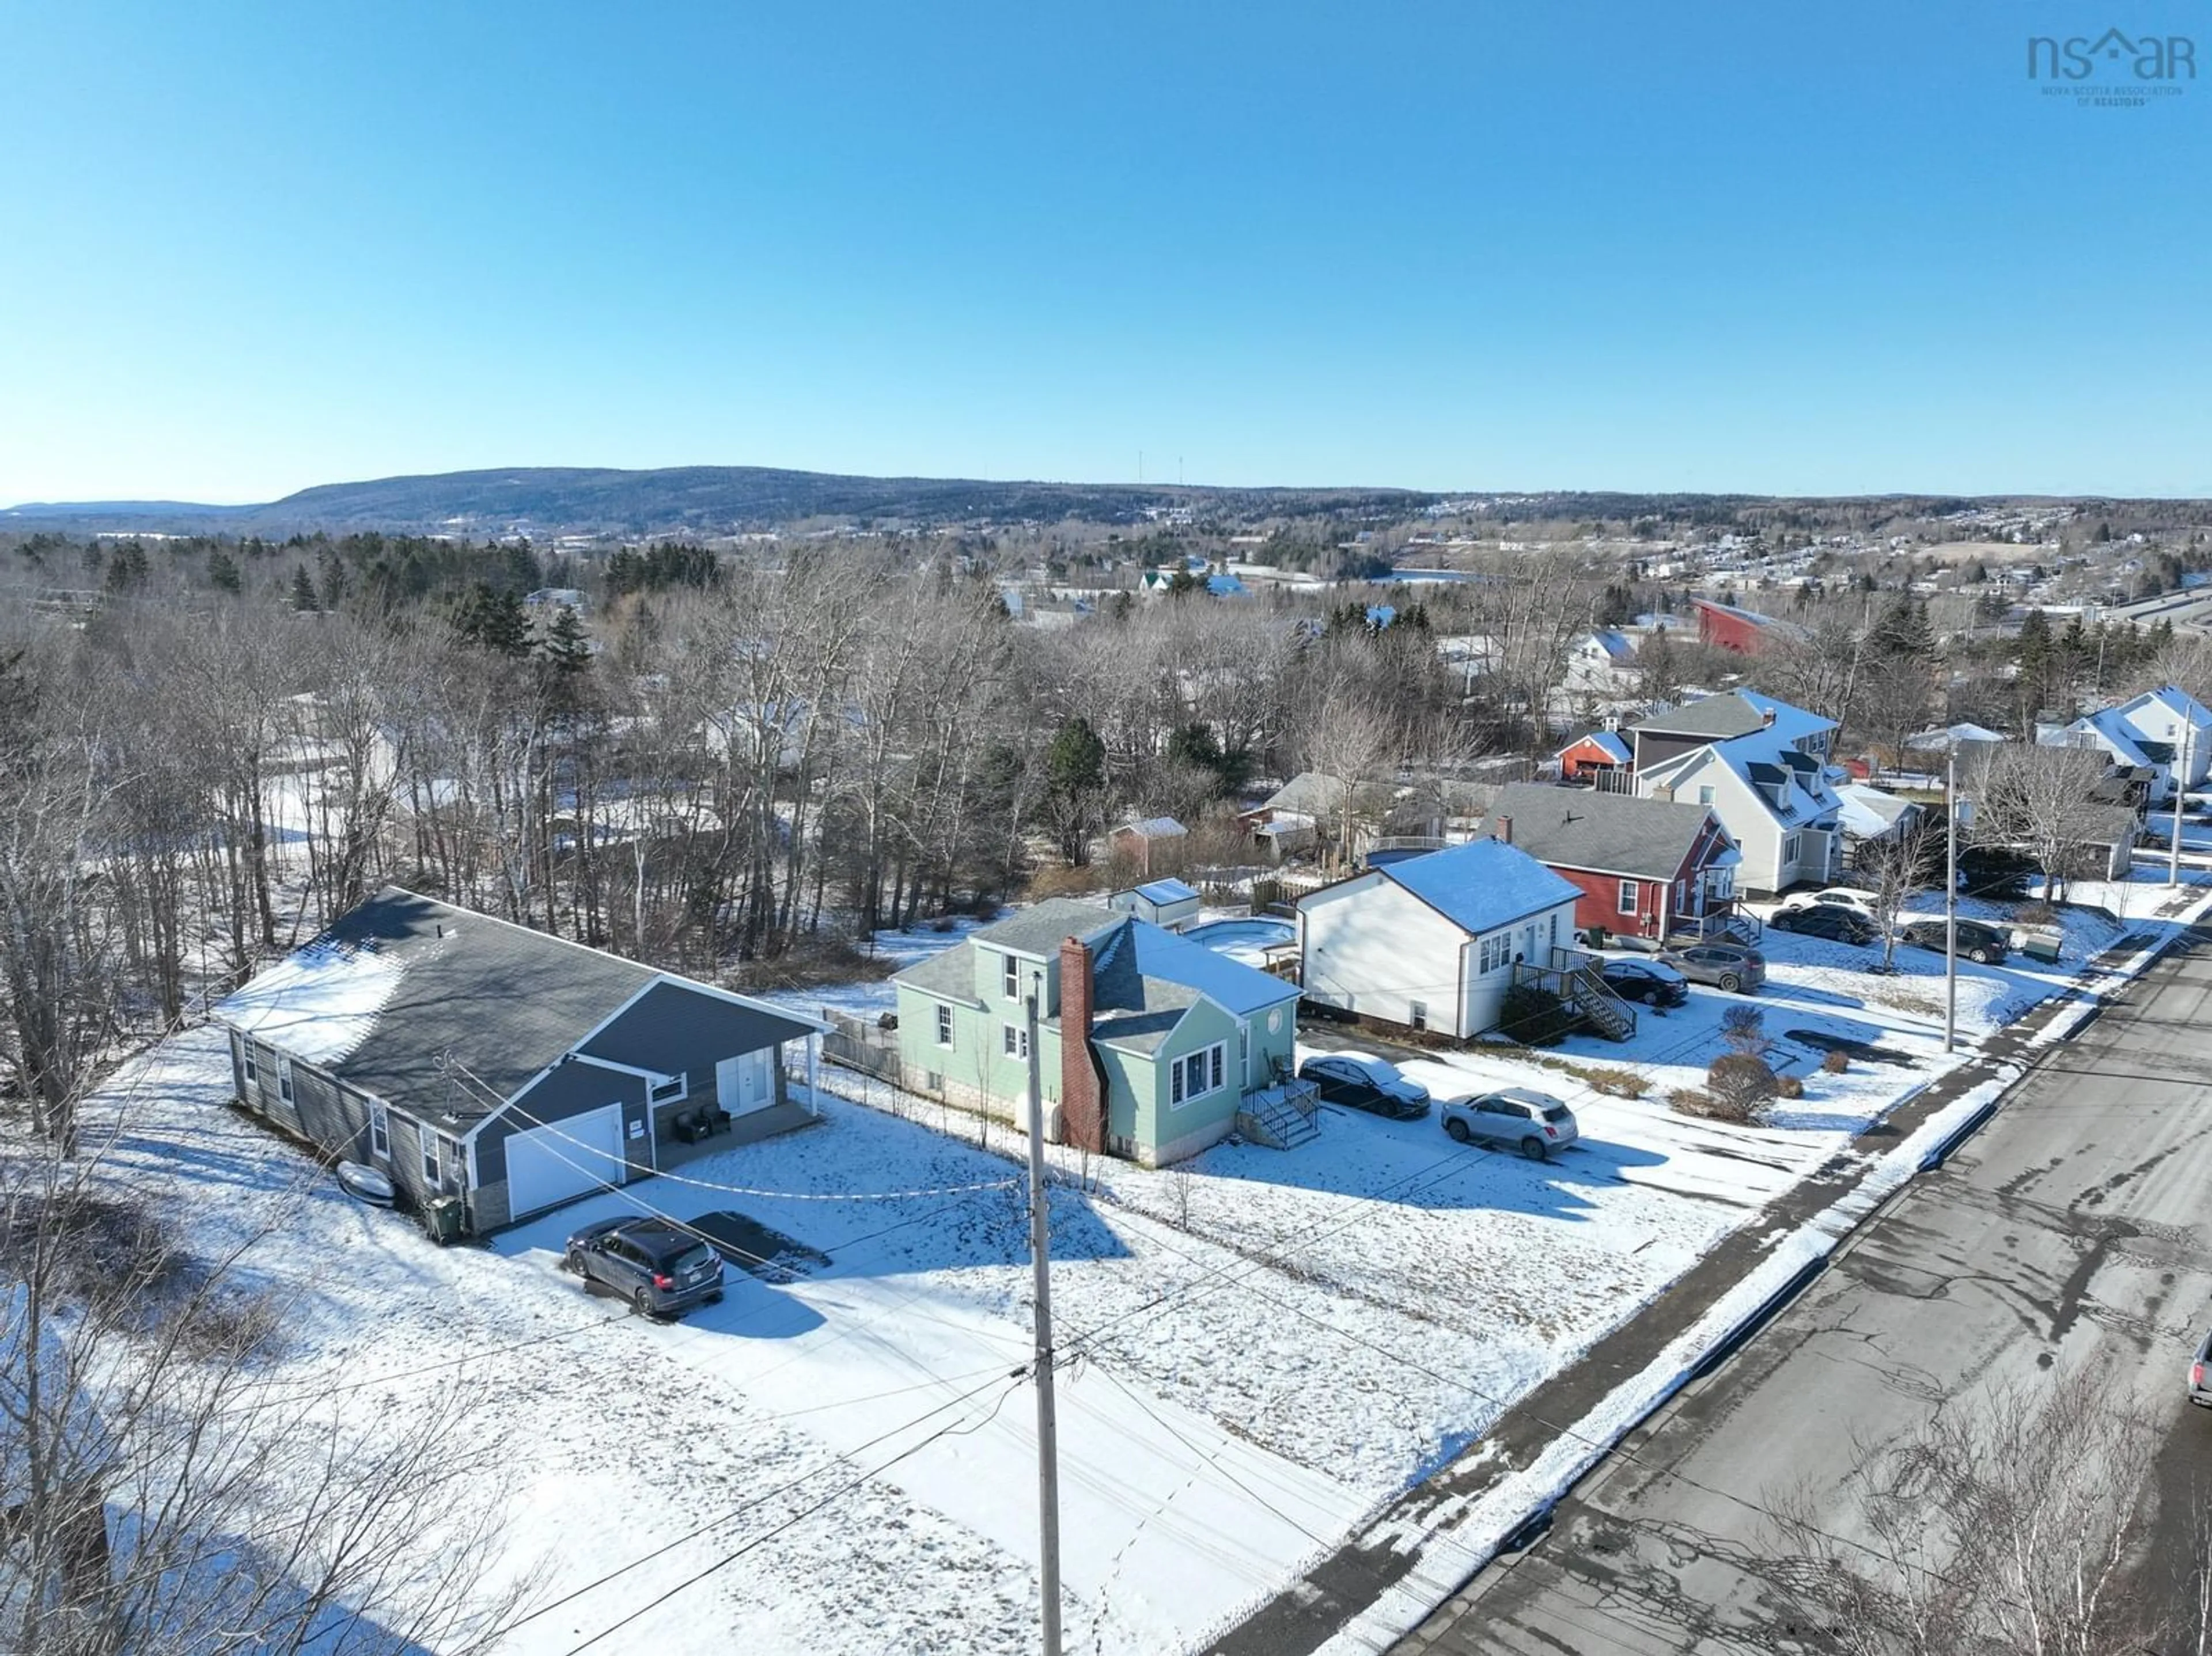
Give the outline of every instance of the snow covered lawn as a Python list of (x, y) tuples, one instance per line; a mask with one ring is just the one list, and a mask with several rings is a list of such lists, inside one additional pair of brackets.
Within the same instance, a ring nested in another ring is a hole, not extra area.
[[(133, 1111), (118, 1170), (155, 1188), (209, 1248), (277, 1213), (247, 1265), (298, 1298), (284, 1368), (307, 1388), (362, 1387), (389, 1408), (436, 1386), (475, 1387), (516, 1428), (509, 1529), (514, 1568), (548, 1565), (543, 1610), (502, 1647), (515, 1653), (619, 1652), (1009, 1652), (1032, 1648), (1036, 1620), (1034, 1446), (1025, 1225), (1012, 1135), (910, 1099), (900, 1114), (826, 1096), (822, 1126), (711, 1156), (471, 1247), (438, 1250), (401, 1217), (356, 1206), (325, 1180), (288, 1204), (303, 1159), (224, 1105), (231, 1087), (223, 1041), (206, 1030), (177, 1037), (125, 1072), (107, 1095)], [(1478, 1438), (1510, 1403), (1622, 1322), (1909, 1090), (1943, 1072), (1940, 959), (1901, 948), (1895, 978), (1856, 971), (1868, 952), (1777, 934), (1765, 1022), (1807, 1095), (1757, 1128), (1679, 1118), (1664, 1095), (1699, 1079), (1732, 998), (1703, 988), (1622, 1046), (1578, 1039), (1544, 1055), (1507, 1049), (1419, 1058), (1408, 1068), (1441, 1095), (1517, 1082), (1560, 1094), (1581, 1117), (1583, 1144), (1548, 1164), (1455, 1146), (1438, 1126), (1329, 1110), (1319, 1140), (1291, 1154), (1224, 1144), (1181, 1168), (1157, 1172), (1056, 1152), (1053, 1216), (1068, 1647), (1146, 1655), (1190, 1647), (1289, 1581), (1389, 1498)], [(671, 1325), (632, 1317), (556, 1269), (564, 1235), (590, 1217), (635, 1210), (740, 1213), (829, 1258), (770, 1281), (732, 1273), (727, 1300)], [(2070, 912), (2063, 968), (1961, 968), (1960, 1028), (1969, 1040), (2047, 995), (2126, 925)], [(1604, 1097), (1559, 1064), (1636, 1071), (1644, 1097)], [(789, 999), (862, 1011), (890, 996), (874, 983)], [(1857, 1044), (1844, 1075), (1822, 1073), (1809, 1035)], [(2142, 916), (2162, 894), (2131, 887), (2111, 895)], [(919, 949), (957, 940), (958, 931), (900, 940)]]

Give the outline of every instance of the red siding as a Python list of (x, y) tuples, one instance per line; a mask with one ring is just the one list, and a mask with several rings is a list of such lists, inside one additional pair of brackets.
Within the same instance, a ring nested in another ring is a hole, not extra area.
[(1580, 779), (1590, 771), (1622, 769), (1619, 761), (1601, 745), (1584, 740), (1561, 750), (1562, 779), (1570, 781)]
[(1578, 929), (1598, 926), (1614, 933), (1656, 935), (1662, 924), (1668, 887), (1657, 882), (1638, 882), (1636, 914), (1624, 913), (1620, 908), (1620, 877), (1553, 865), (1553, 870), (1577, 886), (1584, 895), (1577, 902), (1574, 922)]
[(1759, 653), (1767, 645), (1764, 628), (1754, 621), (1699, 603), (1698, 606), (1699, 642), (1746, 655)]

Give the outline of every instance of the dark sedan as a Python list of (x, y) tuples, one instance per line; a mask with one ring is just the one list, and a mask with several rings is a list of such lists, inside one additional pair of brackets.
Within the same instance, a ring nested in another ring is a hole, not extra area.
[(1606, 986), (1621, 998), (1655, 1007), (1670, 1007), (1682, 1004), (1688, 998), (1687, 980), (1680, 971), (1662, 962), (1611, 958), (1603, 961), (1599, 973)]
[(1299, 1078), (1315, 1083), (1325, 1101), (1344, 1105), (1396, 1119), (1418, 1119), (1428, 1114), (1431, 1096), (1426, 1088), (1402, 1076), (1394, 1065), (1380, 1059), (1358, 1053), (1340, 1052), (1310, 1058), (1298, 1069)]
[(1815, 937), (1848, 944), (1864, 945), (1878, 941), (1881, 934), (1878, 926), (1850, 910), (1826, 903), (1777, 912), (1768, 922), (1770, 929)]
[[(2001, 964), (2008, 957), (2009, 939), (2003, 931), (1972, 919), (1956, 920), (1956, 945), (1959, 955), (1978, 964)], [(1923, 919), (1912, 921), (1902, 928), (1900, 938), (1909, 944), (1942, 953), (1947, 949), (1946, 924), (1942, 919)]]
[(629, 1301), (641, 1315), (673, 1315), (701, 1303), (720, 1301), (723, 1295), (723, 1266), (720, 1256), (697, 1234), (657, 1216), (604, 1220), (584, 1227), (568, 1238), (563, 1266), (590, 1283), (600, 1283)]

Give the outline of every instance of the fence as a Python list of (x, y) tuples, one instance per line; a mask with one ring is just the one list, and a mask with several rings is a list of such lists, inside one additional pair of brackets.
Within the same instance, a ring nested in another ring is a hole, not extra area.
[(822, 1009), (823, 1020), (832, 1027), (822, 1038), (821, 1055), (830, 1062), (896, 1083), (902, 1077), (902, 1066), (896, 1030), (884, 1028), (880, 1024), (842, 1014), (826, 1007)]

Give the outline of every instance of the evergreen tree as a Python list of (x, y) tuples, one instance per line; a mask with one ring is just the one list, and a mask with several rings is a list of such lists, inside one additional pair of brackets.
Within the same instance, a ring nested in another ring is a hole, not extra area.
[(236, 561), (226, 551), (219, 548), (209, 553), (207, 569), (210, 582), (218, 591), (235, 594), (241, 591), (241, 574)]
[(588, 669), (592, 656), (589, 640), (576, 613), (566, 604), (555, 604), (555, 615), (538, 646), (541, 657), (556, 679), (574, 677)]
[(304, 564), (295, 565), (291, 586), (291, 604), (297, 613), (318, 613), (322, 607), (315, 585)]
[(488, 582), (477, 581), (455, 610), (454, 629), (468, 642), (497, 654), (519, 658), (530, 655), (532, 646), (531, 628), (517, 593), (495, 591)]

